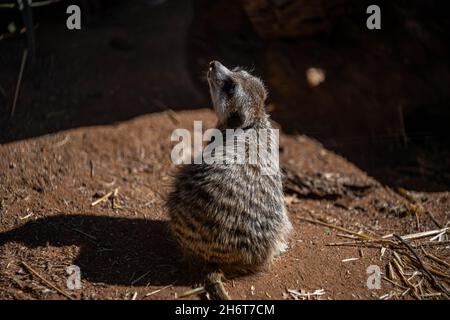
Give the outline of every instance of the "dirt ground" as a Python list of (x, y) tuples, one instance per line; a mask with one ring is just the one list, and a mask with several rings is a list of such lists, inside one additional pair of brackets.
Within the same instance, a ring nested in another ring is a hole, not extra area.
[[(214, 125), (215, 117), (210, 110), (152, 114), (114, 125), (75, 129), (28, 140), (6, 144), (0, 147), (1, 183), (0, 245), (1, 250), (0, 297), (5, 299), (24, 298), (63, 298), (22, 267), (24, 262), (58, 287), (64, 289), (67, 277), (64, 267), (74, 264), (80, 267), (82, 276), (82, 288), (69, 293), (75, 298), (100, 299), (131, 299), (137, 292), (137, 299), (173, 299), (194, 285), (198, 275), (186, 274), (186, 265), (166, 227), (167, 214), (162, 207), (175, 168), (170, 159), (170, 135), (173, 129), (181, 127), (191, 129), (194, 120), (202, 120), (209, 126)], [(362, 231), (382, 235), (394, 232), (405, 234), (437, 228), (428, 216), (421, 216), (419, 230), (413, 215), (399, 216), (377, 210), (372, 201), (376, 199), (398, 204), (399, 199), (376, 182), (369, 192), (358, 196), (349, 195), (330, 200), (287, 196), (288, 209), (294, 228), (288, 252), (277, 259), (270, 270), (261, 274), (228, 282), (225, 285), (234, 299), (281, 299), (288, 298), (286, 289), (313, 291), (324, 288), (326, 294), (322, 298), (340, 299), (377, 298), (390, 292), (392, 286), (384, 281), (380, 290), (370, 290), (366, 287), (367, 275), (366, 270), (369, 265), (378, 265), (384, 270), (388, 254), (381, 258), (380, 249), (335, 247), (326, 244), (342, 241), (338, 231), (304, 222), (302, 218), (325, 219), (329, 222), (356, 231)], [(281, 140), (282, 160), (292, 163), (299, 172), (337, 174), (366, 181), (373, 181), (366, 174), (344, 159), (304, 136), (283, 136)], [(436, 193), (413, 193), (426, 206), (441, 225), (448, 224), (450, 211), (449, 192)], [(91, 202), (116, 188), (118, 192), (115, 202), (107, 201), (92, 207)], [(148, 297), (144, 295), (162, 288), (166, 288)], [(448, 254), (448, 249), (439, 249), (439, 255)], [(341, 262), (349, 258), (359, 258), (355, 261)]]
[[(276, 260), (270, 270), (257, 275), (226, 281), (225, 286), (234, 299), (291, 299), (300, 297), (287, 290), (313, 292), (322, 288), (325, 294), (310, 298), (333, 299), (415, 299), (398, 273), (394, 284), (383, 279), (380, 289), (367, 289), (367, 267), (377, 264), (386, 277), (395, 257), (392, 249), (382, 250), (379, 245), (333, 246), (328, 244), (354, 241), (356, 237), (347, 231), (362, 232), (376, 238), (395, 232), (402, 235), (448, 227), (450, 220), (449, 143), (446, 137), (449, 93), (445, 85), (450, 79), (448, 43), (437, 40), (447, 29), (434, 26), (442, 20), (417, 21), (410, 16), (402, 27), (371, 37), (354, 30), (355, 24), (346, 24), (324, 38), (264, 43), (253, 34), (239, 9), (232, 5), (226, 9), (236, 14), (232, 24), (217, 18), (224, 9), (219, 4), (212, 12), (198, 10), (204, 1), (169, 1), (159, 7), (150, 7), (142, 1), (130, 1), (128, 5), (107, 7), (97, 16), (93, 13), (87, 28), (81, 32), (67, 32), (58, 14), (37, 28), (38, 54), (34, 65), (27, 68), (14, 118), (9, 116), (24, 40), (20, 38), (0, 42), (0, 86), (7, 95), (0, 100), (0, 299), (61, 299), (65, 296), (52, 286), (76, 299), (175, 299), (197, 284), (200, 275), (186, 273), (186, 263), (168, 231), (163, 203), (176, 167), (170, 162), (170, 135), (175, 128), (193, 129), (193, 120), (203, 120), (205, 127), (214, 125), (206, 84), (202, 80), (204, 66), (213, 57), (227, 64), (253, 67), (269, 87), (271, 116), (281, 127), (281, 159), (283, 164), (310, 183), (299, 190), (286, 189), (286, 202), (294, 228), (287, 252)], [(440, 246), (428, 236), (411, 242), (426, 243), (426, 251), (445, 262), (428, 261), (436, 271), (445, 270), (444, 276), (436, 276), (448, 286), (448, 265), (450, 257), (447, 231)], [(318, 87), (308, 88), (304, 72), (310, 65), (326, 70), (326, 81)], [(81, 268), (82, 289), (72, 291), (66, 288), (66, 267), (74, 264)], [(118, 189), (116, 196), (93, 206), (93, 202)], [(423, 276), (408, 269), (407, 275), (414, 281)], [(430, 288), (429, 280), (424, 280), (424, 291)]]

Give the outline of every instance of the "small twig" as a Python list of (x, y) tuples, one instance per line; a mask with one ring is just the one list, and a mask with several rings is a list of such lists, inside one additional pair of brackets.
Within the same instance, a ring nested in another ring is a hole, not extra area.
[(396, 267), (397, 271), (399, 274), (404, 283), (411, 289), (414, 296), (419, 300), (421, 300), (420, 296), (417, 294), (416, 289), (406, 278), (404, 274), (403, 270), (399, 263), (395, 258), (393, 261), (394, 266)]
[(318, 289), (313, 292), (302, 292), (303, 290), (301, 292), (297, 291), (299, 290), (287, 289), (287, 292), (295, 299), (301, 297), (299, 298), (304, 298), (308, 299), (314, 296), (318, 297), (319, 296), (325, 295), (326, 293), (324, 289)]
[(200, 294), (206, 292), (206, 290), (204, 286), (200, 286), (200, 287), (189, 290), (180, 295), (179, 298), (183, 298), (196, 294)]
[[(45, 0), (43, 1), (33, 1), (30, 6), (33, 7), (37, 7), (44, 6), (59, 2), (64, 1), (62, 0)], [(16, 7), (17, 6), (16, 3), (8, 3), (4, 4), (0, 4), (0, 8), (6, 8), (11, 9)]]
[(119, 189), (120, 188), (116, 188), (113, 193), (112, 198), (112, 208), (115, 209), (121, 209), (122, 207), (118, 204), (116, 200), (118, 195)]
[(388, 273), (390, 280), (394, 281), (395, 279), (396, 281), (396, 277), (393, 269), (392, 263), (393, 262), (389, 261), (388, 266), (388, 272), (390, 273)]
[(396, 238), (407, 247), (417, 260), (420, 265), (425, 272), (432, 281), (435, 286), (441, 290), (448, 296), (450, 297), (450, 293), (442, 284), (438, 283), (438, 282), (432, 273), (427, 268), (422, 260), (416, 252), (410, 245), (410, 244), (403, 239), (403, 238), (396, 234), (394, 234), (395, 239)]
[(55, 3), (57, 3), (62, 1), (64, 0), (46, 0), (44, 1), (32, 1), (34, 2), (30, 5), (33, 7), (37, 7), (49, 5)]
[(176, 113), (171, 109), (167, 109), (167, 111), (166, 112), (169, 117), (175, 125), (179, 124), (180, 122), (178, 118)]
[(19, 217), (20, 220), (24, 220), (29, 218), (34, 215), (33, 214), (32, 212), (28, 214), (23, 217)]
[(435, 292), (437, 293), (432, 293), (424, 294), (421, 296), (427, 298), (434, 297), (439, 297), (443, 294), (439, 292)]
[(36, 271), (31, 267), (29, 265), (22, 261), (21, 263), (24, 268), (32, 274), (37, 277), (47, 285), (55, 290), (64, 296), (71, 300), (74, 300), (74, 298), (64, 291), (60, 289), (56, 286), (47, 280), (43, 277)]
[(100, 203), (106, 201), (112, 194), (113, 196), (114, 191), (111, 191), (109, 192), (100, 198), (95, 201), (91, 203), (91, 206), (95, 206)]
[(446, 232), (447, 231), (444, 231), (440, 233), (435, 236), (434, 236), (428, 240), (431, 242), (434, 241), (442, 241), (443, 237)]
[[(392, 248), (399, 248), (401, 245), (393, 242), (389, 240), (379, 239), (373, 240), (362, 240), (343, 242), (339, 242), (329, 243), (325, 246), (352, 246), (350, 247), (358, 246), (370, 248), (376, 248), (381, 249), (383, 246), (380, 244), (388, 245)], [(450, 244), (450, 241), (442, 241), (438, 242), (430, 242), (422, 243), (415, 245), (410, 245), (414, 248), (429, 247), (445, 246)]]
[(310, 219), (301, 217), (300, 220), (314, 224), (316, 224), (328, 227), (334, 229), (342, 231), (353, 235), (360, 238), (367, 240), (374, 240), (376, 239), (368, 235), (362, 233), (358, 233), (344, 228), (339, 226), (334, 225), (317, 220)]
[(390, 279), (386, 277), (381, 277), (386, 281), (387, 281), (392, 284), (404, 290), (407, 288)]
[(337, 236), (350, 239), (359, 239), (359, 238), (352, 235), (344, 234), (342, 234), (338, 233)]
[(416, 223), (416, 227), (419, 231), (420, 229), (420, 220), (419, 213), (416, 208), (414, 211), (413, 209), (415, 216)]
[(161, 292), (161, 291), (169, 288), (173, 286), (173, 284), (171, 284), (166, 286), (165, 286), (159, 289), (153, 291), (146, 294), (145, 297), (147, 297), (155, 294)]
[(92, 240), (96, 241), (97, 239), (97, 238), (80, 230), (76, 228), (72, 228), (72, 230), (81, 234), (87, 237)]
[(4, 8), (11, 9), (9, 8), (13, 8), (17, 5), (14, 3), (6, 3), (4, 4), (0, 4), (0, 9)]
[(153, 102), (154, 106), (155, 106), (162, 111), (166, 113), (171, 120), (175, 125), (180, 123), (179, 119), (178, 119), (177, 115), (172, 109), (168, 108), (165, 104), (158, 100), (154, 99)]
[[(440, 277), (450, 280), (450, 275), (446, 274), (445, 273), (445, 272), (439, 270), (424, 262), (424, 266), (425, 265), (429, 272)], [(406, 254), (405, 258), (408, 259), (409, 262), (411, 266), (415, 265), (420, 267), (421, 266), (419, 262), (416, 258), (407, 254)]]
[(450, 263), (448, 263), (445, 261), (427, 252), (422, 248), (421, 249), (425, 255), (426, 256), (431, 259), (449, 268), (450, 268)]
[(70, 136), (68, 135), (66, 135), (63, 140), (57, 143), (56, 143), (54, 147), (57, 148), (61, 147), (67, 143), (70, 139)]
[(13, 103), (11, 110), (10, 117), (13, 117), (15, 112), (17, 102), (20, 90), (23, 74), (28, 55), (28, 50), (26, 49), (25, 48), (22, 57), (21, 64), (17, 81), (15, 91)]
[(433, 222), (437, 227), (442, 229), (443, 228), (442, 226), (437, 220), (431, 212), (427, 210), (426, 213), (431, 219)]
[(146, 276), (152, 271), (150, 270), (148, 271), (136, 279), (131, 282), (131, 285), (133, 285), (142, 279)]
[(381, 245), (373, 244), (369, 242), (363, 241), (359, 241), (361, 242), (341, 242), (325, 244), (327, 246), (339, 246), (358, 247), (363, 247), (365, 248), (380, 249), (384, 247)]
[(450, 245), (450, 240), (446, 241), (442, 241), (430, 242), (418, 244), (417, 246), (413, 246), (416, 247), (430, 247), (441, 246), (445, 246)]
[[(439, 234), (444, 232), (444, 233), (450, 228), (447, 228), (449, 227), (441, 229), (433, 230), (422, 232), (411, 234), (405, 235), (400, 237), (404, 240), (410, 240), (422, 238), (431, 236)], [(394, 234), (389, 234), (382, 237), (384, 239), (386, 239), (394, 237)]]
[(392, 294), (387, 294), (380, 296), (379, 299), (382, 300), (386, 300), (390, 298), (391, 298)]
[(93, 160), (91, 160), (89, 161), (90, 165), (90, 177), (92, 178), (94, 177), (95, 169)]

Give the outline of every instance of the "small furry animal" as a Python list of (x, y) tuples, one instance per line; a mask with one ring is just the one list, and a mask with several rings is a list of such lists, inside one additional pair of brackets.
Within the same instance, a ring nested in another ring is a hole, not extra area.
[[(206, 289), (212, 299), (230, 299), (221, 282), (223, 274), (240, 274), (258, 271), (268, 266), (274, 257), (285, 250), (288, 233), (292, 227), (285, 209), (281, 175), (278, 165), (271, 174), (263, 174), (264, 166), (276, 161), (269, 152), (259, 152), (256, 162), (233, 163), (193, 164), (185, 165), (176, 176), (173, 189), (168, 198), (167, 205), (170, 217), (170, 227), (176, 239), (186, 255), (202, 262), (206, 269)], [(238, 129), (237, 138), (247, 142), (245, 153), (249, 152), (248, 146), (260, 143), (258, 129), (266, 129), (270, 136), (269, 142), (274, 143), (273, 130), (265, 109), (266, 89), (260, 79), (239, 68), (230, 70), (217, 61), (212, 61), (209, 65), (207, 77), (214, 109), (218, 118), (217, 128), (221, 130)], [(249, 129), (255, 129), (257, 135), (246, 135)]]

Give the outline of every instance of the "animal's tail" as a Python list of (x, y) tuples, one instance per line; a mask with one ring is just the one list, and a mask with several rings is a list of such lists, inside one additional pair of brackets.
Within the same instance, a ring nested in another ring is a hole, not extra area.
[(206, 277), (205, 289), (206, 291), (209, 295), (211, 300), (230, 300), (230, 296), (228, 294), (225, 289), (222, 281), (223, 277), (224, 277), (222, 272), (220, 271), (212, 271), (207, 274)]

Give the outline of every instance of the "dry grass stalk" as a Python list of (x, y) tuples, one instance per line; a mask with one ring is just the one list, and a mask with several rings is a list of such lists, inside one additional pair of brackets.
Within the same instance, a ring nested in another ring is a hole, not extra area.
[(401, 257), (399, 255), (396, 251), (393, 251), (394, 259), (396, 259), (396, 260), (400, 265), (403, 269), (405, 266), (402, 261)]
[(29, 265), (22, 261), (21, 263), (24, 268), (33, 275), (40, 279), (43, 282), (48, 286), (52, 288), (67, 298), (71, 300), (75, 300), (74, 299), (73, 297), (50, 282), (43, 277)]
[(341, 242), (329, 243), (325, 245), (328, 246), (348, 246), (352, 247), (357, 246), (368, 248), (372, 248), (381, 249), (382, 247), (382, 245), (378, 245), (374, 242), (370, 241), (366, 241), (361, 240), (357, 241), (345, 242)]
[(28, 56), (28, 50), (26, 49), (25, 48), (22, 57), (21, 64), (17, 81), (14, 96), (13, 104), (11, 110), (10, 117), (12, 118), (14, 115), (17, 103), (21, 85), (23, 75), (26, 63)]
[(118, 195), (119, 189), (120, 188), (115, 188), (114, 190), (109, 192), (95, 201), (91, 203), (91, 206), (95, 206), (98, 205), (98, 204), (108, 200), (108, 199), (112, 198), (112, 205), (113, 209), (119, 209), (122, 207), (116, 203), (116, 199)]
[[(439, 276), (448, 280), (450, 280), (450, 275), (445, 273), (445, 271), (439, 270), (435, 268), (437, 267), (433, 267), (428, 264), (424, 262), (423, 262), (429, 272), (435, 275)], [(420, 263), (419, 263), (415, 257), (410, 256), (406, 256), (405, 259), (405, 260), (409, 262), (409, 263), (412, 267), (416, 266), (421, 267)]]
[(411, 288), (407, 288), (401, 295), (402, 296), (404, 296), (411, 291)]
[(113, 191), (111, 191), (109, 192), (100, 198), (95, 201), (91, 203), (91, 206), (95, 206), (100, 203), (105, 201), (111, 197), (113, 195)]
[(442, 231), (444, 232), (440, 233), (433, 237), (428, 240), (431, 241), (439, 241), (439, 242), (443, 241), (444, 237), (444, 235), (446, 232), (447, 231)]
[(149, 271), (148, 271), (136, 279), (131, 282), (131, 285), (133, 285), (148, 275), (151, 271), (150, 269)]
[(412, 294), (417, 298), (415, 299), (421, 300), (420, 296), (417, 294), (416, 289), (408, 280), (405, 276), (404, 273), (403, 269), (400, 265), (398, 261), (395, 258), (393, 261), (394, 266), (396, 267), (397, 271), (401, 278), (404, 283), (412, 290)]
[(174, 124), (176, 125), (180, 123), (180, 120), (179, 120), (177, 115), (176, 112), (175, 112), (171, 109), (167, 109), (167, 111), (166, 112), (169, 117), (173, 123)]
[(404, 290), (407, 289), (407, 288), (392, 280), (386, 277), (383, 277), (384, 280), (387, 281), (392, 284)]
[(308, 300), (312, 297), (318, 297), (326, 294), (324, 289), (318, 289), (313, 292), (305, 292), (304, 290), (300, 290), (300, 293), (298, 290), (288, 289), (287, 288), (288, 293), (296, 300), (300, 299), (299, 298), (303, 300), (308, 299)]
[(116, 188), (113, 193), (112, 198), (112, 208), (115, 209), (121, 209), (122, 207), (121, 205), (117, 203), (117, 199), (119, 191), (119, 188)]
[(401, 243), (405, 245), (410, 252), (411, 252), (418, 262), (423, 271), (425, 272), (432, 282), (435, 287), (443, 292), (447, 297), (448, 298), (450, 297), (450, 293), (446, 287), (441, 283), (439, 283), (432, 273), (431, 273), (417, 253), (403, 238), (396, 234), (394, 234), (394, 237), (398, 239)]
[[(418, 239), (435, 235), (443, 233), (444, 233), (450, 228), (445, 228), (441, 229), (433, 230), (428, 231), (411, 234), (405, 235), (400, 237), (404, 240), (411, 240)], [(394, 237), (394, 234), (389, 234), (382, 237), (384, 239), (386, 239)]]
[(206, 291), (205, 287), (201, 286), (202, 287), (198, 287), (191, 290), (189, 290), (180, 295), (179, 298), (184, 298), (192, 295), (199, 294), (206, 292)]
[(390, 299), (395, 296), (396, 298), (398, 294), (396, 291), (391, 291), (390, 293), (383, 295), (378, 298), (381, 300), (386, 300)]
[(146, 294), (145, 297), (148, 297), (160, 292), (163, 290), (167, 289), (173, 286), (173, 284), (172, 284), (165, 286), (159, 289), (153, 291)]
[(316, 224), (324, 226), (341, 231), (342, 231), (357, 237), (361, 239), (368, 240), (378, 240), (366, 234), (360, 233), (355, 232), (339, 226), (334, 225), (324, 222), (317, 220), (305, 218), (301, 217), (300, 220), (314, 224)]
[(389, 279), (393, 281), (395, 281), (397, 277), (396, 278), (394, 270), (392, 264), (392, 263), (393, 262), (389, 261), (388, 266), (388, 271)]
[(342, 234), (338, 233), (337, 236), (350, 239), (359, 239), (359, 237), (354, 237), (356, 236), (346, 234)]
[(94, 242), (98, 240), (97, 239), (96, 237), (86, 233), (81, 230), (76, 228), (72, 228), (72, 230), (85, 236), (94, 241)]
[(438, 263), (447, 267), (448, 268), (450, 268), (450, 264), (443, 260), (425, 251), (426, 250), (422, 247), (421, 249), (425, 256), (426, 256), (432, 260), (433, 260)]
[(438, 292), (434, 293), (432, 293), (424, 294), (423, 297), (427, 298), (434, 297), (438, 297), (442, 296), (442, 294)]

